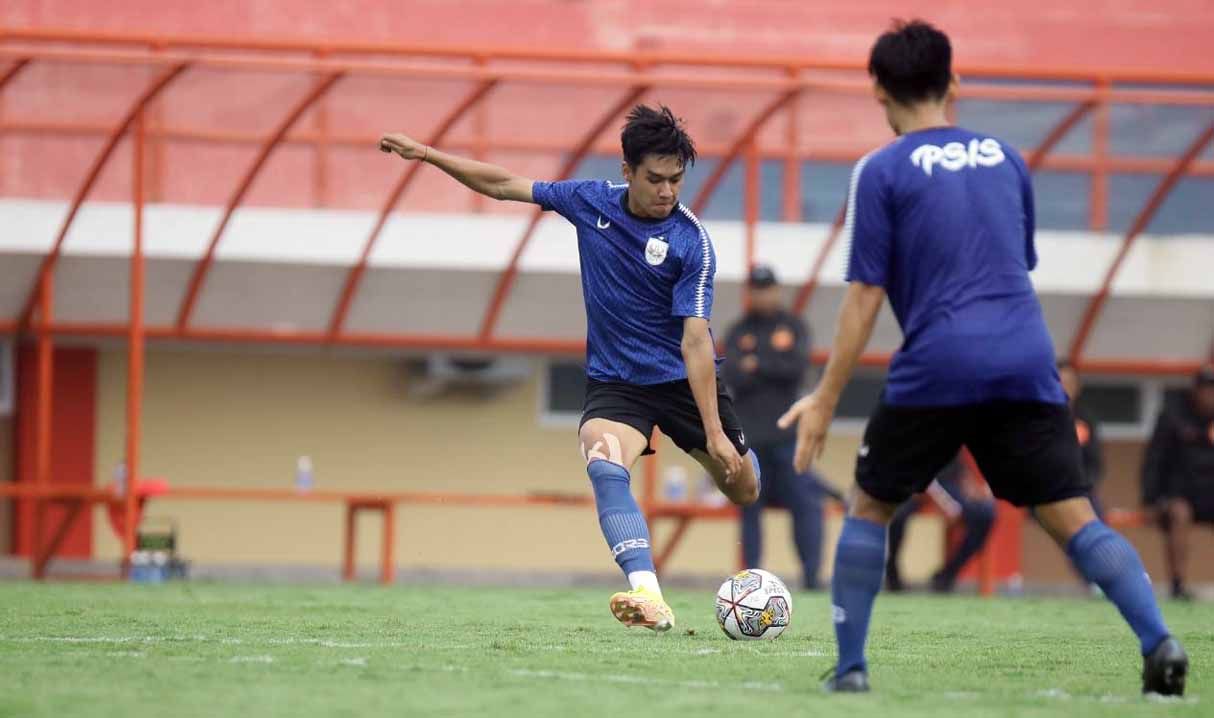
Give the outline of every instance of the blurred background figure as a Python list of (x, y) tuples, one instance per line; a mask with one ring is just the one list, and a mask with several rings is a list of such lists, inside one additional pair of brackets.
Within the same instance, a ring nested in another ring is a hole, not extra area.
[(1170, 574), (1172, 598), (1187, 600), (1192, 598), (1185, 581), (1191, 529), (1195, 522), (1214, 526), (1214, 365), (1206, 365), (1196, 374), (1191, 391), (1164, 406), (1159, 416), (1146, 451), (1142, 473), (1142, 502), (1164, 531), (1166, 559)]
[(746, 313), (730, 329), (727, 335), (723, 376), (734, 397), (736, 410), (751, 447), (758, 459), (762, 475), (760, 500), (741, 510), (741, 530), (744, 562), (747, 567), (760, 567), (762, 547), (761, 514), (765, 506), (783, 506), (791, 513), (795, 546), (802, 566), (804, 588), (817, 589), (822, 543), (822, 499), (828, 493), (814, 474), (796, 474), (792, 465), (795, 437), (792, 431), (780, 430), (775, 423), (791, 400), (798, 396), (809, 365), (811, 334), (803, 321), (786, 310), (777, 277), (769, 266), (757, 265), (751, 270), (748, 280), (750, 304)]
[[(1099, 422), (1078, 402), (1083, 389), (1082, 379), (1076, 366), (1067, 359), (1059, 359), (1056, 365), (1063, 388), (1067, 395), (1075, 423), (1076, 432), (1081, 451), (1081, 458), (1084, 475), (1089, 481), (1091, 486), (1089, 497), (1097, 517), (1103, 521), (1105, 517), (1103, 502), (1100, 498), (1100, 484), (1104, 476), (1103, 451)], [(1089, 584), (1081, 575), (1076, 574), (1089, 591), (1096, 595), (1101, 590), (1094, 584)]]
[(964, 537), (946, 561), (944, 566), (931, 577), (930, 586), (934, 592), (951, 592), (962, 569), (985, 545), (995, 521), (995, 500), (983, 482), (967, 482), (967, 474), (959, 454), (936, 478), (923, 494), (914, 496), (899, 507), (889, 526), (886, 568), (886, 584), (889, 591), (898, 592), (906, 589), (898, 565), (900, 551), (909, 519), (930, 500), (937, 505), (951, 526), (960, 520), (964, 531)]
[(1080, 445), (1084, 474), (1092, 484), (1091, 501), (1097, 516), (1103, 520), (1104, 516), (1103, 505), (1099, 498), (1099, 485), (1104, 475), (1103, 452), (1099, 423), (1077, 402), (1082, 390), (1082, 379), (1077, 369), (1070, 361), (1063, 359), (1058, 361), (1057, 368), (1062, 385), (1068, 397), (1074, 418), (1078, 440)]

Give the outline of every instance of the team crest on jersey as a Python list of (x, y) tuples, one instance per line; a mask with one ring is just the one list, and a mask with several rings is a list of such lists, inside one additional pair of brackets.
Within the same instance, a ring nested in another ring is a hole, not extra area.
[(645, 258), (648, 264), (655, 266), (662, 264), (666, 258), (669, 245), (664, 236), (649, 237), (645, 252)]

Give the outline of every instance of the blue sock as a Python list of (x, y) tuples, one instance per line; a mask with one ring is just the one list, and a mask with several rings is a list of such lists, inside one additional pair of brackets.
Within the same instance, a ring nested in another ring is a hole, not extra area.
[(753, 468), (756, 481), (756, 491), (760, 494), (762, 488), (760, 464), (757, 455), (753, 449), (748, 451), (748, 455)]
[(1147, 655), (1169, 634), (1158, 607), (1150, 580), (1136, 551), (1123, 537), (1098, 520), (1093, 520), (1080, 529), (1067, 543), (1066, 552), (1080, 573), (1089, 581), (1095, 583), (1116, 606), (1139, 639), (1142, 654)]
[(601, 529), (615, 560), (626, 575), (635, 571), (654, 571), (649, 532), (646, 522), (631, 492), (629, 471), (623, 467), (606, 460), (595, 460), (588, 463), (587, 470), (593, 488)]
[(836, 675), (840, 677), (856, 669), (867, 671), (864, 650), (873, 604), (884, 575), (886, 544), (886, 526), (855, 517), (847, 517), (844, 523), (837, 547), (831, 589), (834, 624), (839, 653)]

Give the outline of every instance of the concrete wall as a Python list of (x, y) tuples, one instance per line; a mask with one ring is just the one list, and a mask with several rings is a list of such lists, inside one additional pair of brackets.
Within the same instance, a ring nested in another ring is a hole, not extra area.
[[(162, 476), (177, 485), (292, 487), (297, 456), (305, 453), (314, 459), (317, 489), (428, 490), (515, 494), (536, 490), (589, 493), (573, 427), (545, 428), (538, 421), (538, 374), (490, 400), (464, 396), (421, 401), (406, 396), (406, 376), (399, 361), (378, 357), (156, 350), (148, 356), (144, 429), (144, 476)], [(405, 508), (398, 517), (397, 553), (401, 567), (523, 568), (553, 571), (614, 571), (592, 511), (586, 507), (505, 509), (425, 507)], [(336, 505), (162, 501), (154, 504), (148, 515), (174, 518), (181, 526), (182, 552), (196, 562), (334, 565), (340, 560), (341, 512)], [(99, 363), (96, 476), (108, 481), (123, 451), (126, 356), (117, 349), (102, 351)], [(720, 522), (695, 525), (670, 569), (716, 576), (734, 569), (738, 551), (736, 526)], [(767, 567), (792, 578), (798, 574), (785, 512), (772, 512), (767, 522)], [(940, 526), (926, 518), (909, 547), (908, 574), (926, 575), (939, 553)], [(823, 467), (830, 481), (848, 484), (858, 437), (839, 437), (829, 446)], [(377, 558), (379, 519), (367, 519), (359, 534), (359, 560), (371, 565)], [(119, 545), (102, 517), (97, 516), (93, 545), (99, 558), (117, 558)], [(660, 459), (693, 467), (692, 461), (668, 447)], [(833, 547), (838, 522), (830, 522), (826, 544)]]
[[(347, 490), (426, 490), (515, 494), (533, 491), (589, 493), (572, 427), (547, 428), (538, 421), (538, 361), (534, 377), (489, 400), (461, 395), (423, 401), (407, 396), (407, 378), (400, 361), (379, 356), (266, 353), (157, 349), (149, 354), (145, 412), (144, 473), (181, 485), (292, 487), (296, 457), (307, 453), (315, 462), (317, 488)], [(501, 509), (424, 507), (404, 508), (398, 517), (396, 549), (400, 566), (613, 572), (592, 511), (586, 507)], [(183, 553), (201, 563), (335, 565), (340, 560), (341, 514), (337, 505), (163, 501), (153, 504), (150, 516), (170, 517), (180, 524)], [(126, 355), (119, 349), (103, 350), (98, 369), (96, 476), (107, 481), (123, 451)], [(700, 523), (693, 527), (670, 569), (716, 576), (734, 568), (738, 535), (733, 523)], [(1135, 507), (1142, 442), (1112, 442), (1106, 446), (1109, 476), (1101, 490), (1107, 506)], [(1042, 531), (1030, 522), (1024, 536), (1024, 568), (1026, 581), (1056, 583), (1070, 580), (1066, 562)], [(904, 566), (910, 579), (926, 576), (938, 562), (943, 530), (937, 518), (915, 518)], [(798, 574), (784, 512), (768, 513), (766, 566), (791, 578)], [(830, 441), (821, 468), (832, 484), (849, 486), (858, 437), (840, 432)], [(1154, 576), (1164, 576), (1158, 533), (1148, 528), (1127, 531)], [(1214, 580), (1214, 567), (1199, 559), (1214, 554), (1214, 532), (1198, 531), (1193, 554), (1194, 578)], [(359, 561), (370, 566), (378, 557), (379, 519), (365, 519), (359, 534)], [(116, 559), (119, 546), (101, 515), (93, 524), (96, 556)], [(663, 467), (674, 461), (695, 470), (691, 461), (669, 447), (660, 453)], [(838, 525), (828, 522), (824, 567), (828, 570)]]

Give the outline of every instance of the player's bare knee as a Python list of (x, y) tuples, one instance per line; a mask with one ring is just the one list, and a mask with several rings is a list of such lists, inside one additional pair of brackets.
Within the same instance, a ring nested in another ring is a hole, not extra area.
[(584, 426), (579, 435), (581, 456), (588, 466), (594, 460), (604, 460), (626, 467), (620, 438), (611, 432), (588, 430)]
[(1192, 522), (1193, 516), (1192, 508), (1186, 500), (1182, 499), (1172, 499), (1167, 506), (1169, 517), (1173, 525), (1186, 525)]
[(737, 506), (742, 507), (748, 506), (757, 501), (759, 494), (758, 486), (753, 482), (743, 483), (739, 481), (735, 480), (724, 492), (729, 501)]
[(752, 475), (748, 474), (744, 474), (740, 481), (735, 483), (736, 487), (735, 496), (730, 498), (734, 503), (741, 507), (749, 506), (758, 500), (760, 493), (758, 480)]

